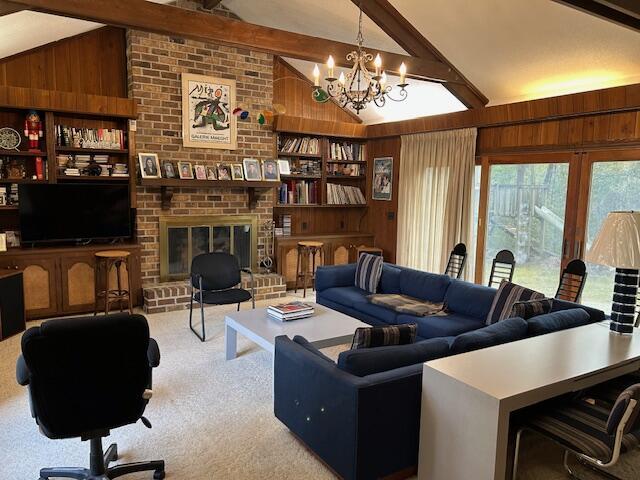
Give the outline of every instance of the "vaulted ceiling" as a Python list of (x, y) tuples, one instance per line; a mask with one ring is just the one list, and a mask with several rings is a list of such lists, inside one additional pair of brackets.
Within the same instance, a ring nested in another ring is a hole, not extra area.
[[(391, 4), (468, 79), (486, 96), (493, 105), (640, 82), (640, 33), (549, 0), (390, 0)], [(318, 2), (303, 0), (221, 0), (223, 5), (247, 22), (354, 44), (357, 27), (358, 7), (350, 0), (325, 0)], [(95, 23), (24, 11), (0, 17), (0, 58), (98, 27)], [(409, 88), (411, 100), (396, 104), (389, 104), (383, 109), (369, 109), (362, 117), (368, 123), (372, 123), (465, 109), (463, 105), (441, 85), (414, 80)], [(377, 49), (402, 54), (406, 52), (369, 19), (364, 18), (365, 45), (372, 51)], [(288, 59), (300, 71), (311, 78), (313, 63)], [(156, 0), (158, 4), (169, 0)], [(384, 65), (396, 69), (397, 65)]]

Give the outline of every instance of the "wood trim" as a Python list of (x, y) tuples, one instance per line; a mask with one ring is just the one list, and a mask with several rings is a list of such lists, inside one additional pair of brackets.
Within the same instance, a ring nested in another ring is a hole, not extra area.
[(0, 17), (21, 11), (28, 9), (22, 5), (11, 2), (12, 1), (0, 0)]
[(487, 158), (491, 165), (510, 164), (526, 164), (549, 163), (565, 163), (570, 162), (574, 154), (573, 152), (559, 151), (553, 152), (528, 152), (508, 154), (498, 155), (485, 155), (480, 158)]
[(460, 77), (462, 83), (444, 83), (445, 87), (468, 108), (477, 108), (484, 107), (488, 102), (488, 98), (453, 66), (436, 47), (432, 44), (387, 0), (351, 0), (355, 5), (360, 7), (365, 14), (373, 21), (390, 37), (408, 53), (415, 57), (441, 62), (445, 64)]
[(300, 117), (296, 117), (285, 115), (275, 115), (273, 122), (273, 130), (278, 132), (302, 133), (306, 134), (348, 138), (367, 139), (367, 126), (362, 124), (317, 120)]
[(476, 243), (475, 270), (474, 279), (477, 284), (483, 284), (484, 253), (486, 246), (486, 220), (488, 213), (488, 202), (489, 186), (490, 166), (489, 159), (486, 155), (480, 158), (481, 171), (480, 194), (479, 199), (477, 232)]
[[(93, 0), (89, 2), (78, 0), (17, 0), (16, 3), (40, 12), (63, 16), (177, 37), (252, 49), (258, 51), (320, 63), (324, 62), (329, 52), (334, 56), (337, 66), (350, 67), (345, 57), (358, 47), (354, 45), (252, 24), (224, 16), (188, 10), (169, 5), (154, 3), (143, 0)], [(389, 52), (379, 52), (393, 65), (406, 64), (409, 76), (451, 82), (461, 82), (460, 77), (442, 62), (417, 58)]]
[(555, 2), (599, 18), (636, 31), (640, 31), (640, 6), (636, 0), (554, 0)]

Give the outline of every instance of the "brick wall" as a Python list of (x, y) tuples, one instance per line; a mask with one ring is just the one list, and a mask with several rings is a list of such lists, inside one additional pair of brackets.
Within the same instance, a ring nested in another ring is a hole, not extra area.
[[(272, 107), (273, 55), (249, 50), (137, 31), (127, 31), (127, 43), (129, 96), (139, 101), (136, 141), (137, 152), (157, 152), (161, 160), (189, 161), (193, 164), (214, 165), (221, 163), (241, 163), (244, 157), (263, 159), (274, 157), (275, 141), (269, 125), (258, 125), (255, 113)], [(159, 215), (181, 215), (258, 214), (260, 224), (272, 218), (273, 191), (257, 189), (260, 196), (255, 210), (248, 210), (245, 190), (236, 188), (194, 189), (181, 188), (175, 191), (170, 210), (161, 210), (160, 192), (156, 189), (138, 187), (137, 234), (142, 247), (142, 274), (143, 286), (159, 282)], [(237, 82), (236, 101), (251, 112), (249, 121), (238, 120), (238, 149), (232, 151), (182, 147), (181, 76), (182, 72), (233, 79)], [(179, 0), (177, 6), (190, 9), (198, 9), (201, 3)], [(258, 258), (262, 256), (266, 239), (260, 234), (258, 241)]]

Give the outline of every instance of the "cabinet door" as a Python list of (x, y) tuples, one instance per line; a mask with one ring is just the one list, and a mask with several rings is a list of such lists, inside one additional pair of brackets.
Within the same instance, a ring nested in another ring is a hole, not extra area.
[(62, 305), (61, 305), (63, 313), (79, 313), (92, 311), (94, 307), (95, 294), (94, 279), (95, 263), (93, 253), (87, 253), (69, 256), (65, 256), (60, 259), (61, 282), (62, 290), (61, 295)]
[(23, 271), (25, 306), (28, 319), (39, 318), (54, 315), (58, 312), (58, 301), (56, 287), (57, 279), (56, 259), (52, 257), (28, 258), (18, 258), (13, 261), (14, 266)]

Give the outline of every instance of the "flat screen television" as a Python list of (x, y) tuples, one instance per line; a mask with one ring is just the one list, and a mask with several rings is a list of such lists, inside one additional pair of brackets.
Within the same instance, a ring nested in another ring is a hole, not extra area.
[(129, 188), (127, 184), (80, 183), (76, 184), (20, 184), (18, 188), (21, 241), (25, 244), (102, 241), (130, 238), (132, 233)]

